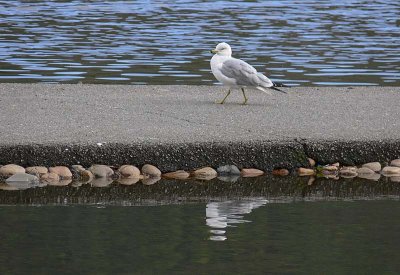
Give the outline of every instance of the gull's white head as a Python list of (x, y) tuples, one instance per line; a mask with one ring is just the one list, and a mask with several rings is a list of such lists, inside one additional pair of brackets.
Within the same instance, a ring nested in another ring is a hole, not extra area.
[(223, 43), (219, 43), (214, 50), (211, 50), (211, 54), (212, 53), (223, 56), (230, 56), (232, 55), (232, 51), (230, 45), (224, 42)]

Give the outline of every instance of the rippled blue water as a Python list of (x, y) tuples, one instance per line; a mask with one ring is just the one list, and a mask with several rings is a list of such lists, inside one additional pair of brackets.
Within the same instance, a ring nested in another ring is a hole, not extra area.
[(199, 0), (163, 1), (22, 1), (12, 0), (0, 2), (0, 82), (40, 82), (150, 84), (211, 84), (215, 82), (209, 68), (210, 51), (218, 42), (227, 41), (233, 48), (234, 56), (246, 60), (274, 80), (296, 85), (400, 85), (400, 21), (399, 16), (400, 4), (398, 0), (374, 1), (339, 0), (335, 1), (203, 1)]

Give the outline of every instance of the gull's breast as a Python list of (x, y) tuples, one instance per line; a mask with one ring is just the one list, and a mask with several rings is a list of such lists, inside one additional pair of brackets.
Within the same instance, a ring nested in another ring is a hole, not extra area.
[(218, 81), (225, 85), (230, 86), (236, 86), (236, 80), (232, 78), (226, 77), (226, 76), (222, 74), (221, 69), (223, 65), (223, 62), (228, 58), (215, 55), (214, 55), (211, 60), (210, 63), (211, 69), (213, 74)]

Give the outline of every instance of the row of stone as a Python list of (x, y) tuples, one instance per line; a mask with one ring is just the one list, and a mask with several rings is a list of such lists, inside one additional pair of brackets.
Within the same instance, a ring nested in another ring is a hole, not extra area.
[(163, 174), (158, 168), (150, 164), (146, 164), (139, 170), (136, 166), (130, 165), (123, 165), (115, 171), (110, 167), (105, 165), (93, 165), (87, 169), (80, 165), (73, 165), (71, 169), (65, 166), (59, 166), (47, 168), (42, 166), (24, 167), (14, 164), (9, 164), (0, 167), (0, 177), (7, 177), (6, 182), (24, 181), (39, 181), (50, 184), (67, 183), (73, 178), (85, 182), (90, 182), (95, 179), (104, 178), (123, 181), (125, 183), (135, 183), (140, 180), (148, 184), (156, 182), (163, 177), (169, 179), (186, 179), (191, 177), (202, 180), (210, 180), (218, 176), (228, 175), (232, 176), (253, 177), (265, 174), (262, 170), (252, 168), (239, 170), (235, 165), (227, 165), (219, 167), (217, 171), (210, 167), (206, 167), (197, 169), (190, 173), (184, 170), (180, 170)]
[[(264, 174), (264, 171), (252, 168), (245, 168), (240, 170), (234, 165), (227, 165), (221, 166), (216, 170), (210, 167), (206, 167), (195, 170), (190, 173), (183, 170), (174, 171), (163, 174), (157, 167), (149, 164), (144, 164), (140, 171), (136, 166), (130, 165), (123, 165), (114, 171), (111, 167), (104, 165), (93, 165), (87, 169), (80, 165), (73, 165), (71, 169), (65, 166), (48, 167), (39, 166), (29, 167), (25, 168), (15, 164), (9, 164), (0, 167), (0, 177), (12, 177), (13, 175), (20, 174), (13, 178), (8, 178), (7, 181), (19, 180), (23, 178), (21, 174), (32, 175), (42, 182), (51, 184), (55, 184), (61, 181), (67, 181), (73, 178), (86, 182), (90, 182), (96, 178), (102, 178), (119, 179), (134, 183), (141, 179), (145, 183), (155, 182), (163, 177), (169, 179), (186, 179), (192, 177), (197, 179), (208, 180), (212, 179), (218, 176), (243, 177), (256, 177)], [(321, 175), (330, 178), (334, 178), (339, 176), (346, 177), (358, 177), (374, 179), (379, 179), (380, 175), (400, 177), (400, 159), (396, 159), (391, 161), (389, 166), (383, 168), (379, 162), (373, 162), (364, 164), (360, 167), (350, 166), (342, 166), (338, 163), (322, 166), (316, 166), (315, 160), (309, 159), (309, 163), (312, 168), (300, 168), (296, 170), (296, 174), (300, 176), (308, 176)], [(289, 170), (285, 169), (273, 169), (272, 174), (278, 176), (285, 176), (290, 174)]]
[(367, 179), (378, 180), (381, 175), (388, 177), (393, 177), (396, 181), (396, 177), (400, 179), (400, 159), (392, 160), (388, 166), (382, 167), (381, 163), (377, 162), (372, 162), (363, 164), (359, 167), (355, 166), (342, 166), (338, 163), (322, 166), (315, 166), (315, 161), (309, 158), (310, 166), (313, 168), (298, 168), (298, 175), (303, 176), (313, 176), (318, 175), (323, 176), (329, 178), (337, 178), (340, 176), (345, 178), (349, 178), (358, 177)]

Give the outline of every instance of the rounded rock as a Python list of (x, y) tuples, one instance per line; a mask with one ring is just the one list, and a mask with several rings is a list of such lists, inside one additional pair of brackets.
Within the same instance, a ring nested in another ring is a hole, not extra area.
[(365, 167), (370, 169), (375, 172), (380, 172), (382, 168), (380, 163), (378, 162), (369, 162), (371, 163), (366, 163), (361, 166), (364, 167)]
[(61, 179), (57, 185), (60, 186), (66, 186), (70, 184), (71, 182), (72, 184), (72, 179), (70, 178), (64, 178), (66, 179)]
[(14, 164), (9, 164), (0, 167), (0, 176), (11, 176), (18, 173), (25, 173), (25, 168), (24, 168), (21, 166)]
[(72, 165), (71, 167), (73, 171), (79, 172), (78, 173), (83, 171), (86, 170), (82, 165)]
[(17, 173), (7, 178), (5, 182), (8, 184), (13, 183), (19, 183), (34, 184), (38, 184), (39, 182), (39, 178), (36, 176), (31, 174), (23, 173)]
[(114, 173), (114, 171), (109, 167), (105, 165), (95, 164), (96, 165), (92, 165), (88, 170), (93, 174), (95, 178), (106, 178), (111, 177)]
[(176, 171), (163, 174), (163, 177), (169, 179), (185, 179), (189, 178), (190, 174), (187, 172), (183, 170), (180, 170)]
[(14, 186), (6, 184), (7, 183), (0, 183), (0, 189), (2, 190), (13, 191), (18, 190), (18, 188)]
[(260, 176), (264, 174), (264, 171), (260, 170), (261, 169), (249, 168), (245, 168), (241, 170), (241, 176), (244, 177), (255, 177)]
[(27, 174), (35, 175), (39, 175), (40, 177), (40, 175), (48, 173), (48, 168), (43, 166), (34, 166), (32, 167), (28, 167), (25, 169)]
[(382, 174), (374, 173), (372, 174), (358, 174), (357, 178), (358, 177), (364, 179), (372, 180), (374, 181), (378, 181), (380, 179), (381, 175)]
[(100, 177), (93, 179), (90, 183), (90, 185), (93, 187), (106, 187), (110, 185), (113, 181), (112, 179), (105, 177)]
[(193, 175), (198, 179), (210, 180), (216, 177), (217, 177), (217, 171), (210, 167), (203, 167), (205, 168), (198, 169), (193, 172)]
[(339, 172), (339, 173), (341, 176), (350, 178), (355, 177), (358, 175), (357, 170), (357, 168), (355, 167), (343, 167)]
[(365, 167), (360, 167), (362, 168), (358, 168), (357, 171), (358, 175), (364, 175), (371, 174), (375, 174), (375, 172), (369, 168)]
[(334, 172), (338, 170), (338, 166), (334, 165), (326, 165), (328, 166), (323, 166), (322, 169), (323, 171), (327, 171)]
[(143, 179), (142, 178), (142, 183), (145, 185), (152, 185), (159, 181), (160, 179), (161, 181), (161, 177), (148, 177)]
[(400, 176), (392, 176), (394, 177), (390, 177), (390, 181), (393, 182), (400, 183)]
[(289, 175), (289, 171), (286, 169), (275, 169), (272, 171), (272, 175), (279, 176), (284, 176)]
[(390, 166), (399, 167), (400, 167), (400, 159), (395, 159), (390, 162)]
[(45, 182), (50, 185), (54, 185), (58, 184), (60, 180), (60, 176), (57, 174), (53, 172), (51, 172), (41, 175), (40, 180), (44, 181)]
[(132, 185), (136, 183), (141, 179), (138, 178), (121, 178), (117, 180), (118, 183), (122, 185)]
[(241, 177), (237, 175), (228, 175), (226, 176), (219, 176), (217, 177), (220, 181), (232, 183), (237, 182), (237, 180)]
[(142, 168), (141, 170), (143, 175), (146, 177), (161, 177), (161, 171), (156, 167), (150, 164), (145, 164)]
[(139, 178), (140, 176), (140, 170), (136, 167), (132, 165), (122, 165), (118, 170), (123, 178), (131, 178), (129, 179), (135, 178)]
[(50, 173), (54, 173), (60, 176), (61, 179), (68, 179), (72, 178), (72, 174), (69, 168), (64, 166), (57, 166), (53, 167), (50, 167), (49, 170)]
[(387, 175), (400, 175), (400, 167), (391, 166), (387, 166), (382, 169), (382, 174)]
[(217, 168), (217, 171), (219, 175), (240, 175), (240, 171), (237, 166), (233, 165), (225, 165)]
[(94, 178), (94, 176), (92, 172), (88, 170), (82, 170), (84, 171), (80, 171), (79, 176), (80, 174), (80, 177), (83, 181), (88, 182), (92, 181)]
[(299, 167), (297, 171), (299, 176), (310, 176), (315, 175), (315, 171), (312, 169), (307, 168), (303, 168), (301, 167), (300, 169)]
[(316, 164), (315, 160), (314, 160), (310, 158), (308, 158), (309, 165), (312, 167), (314, 167)]

